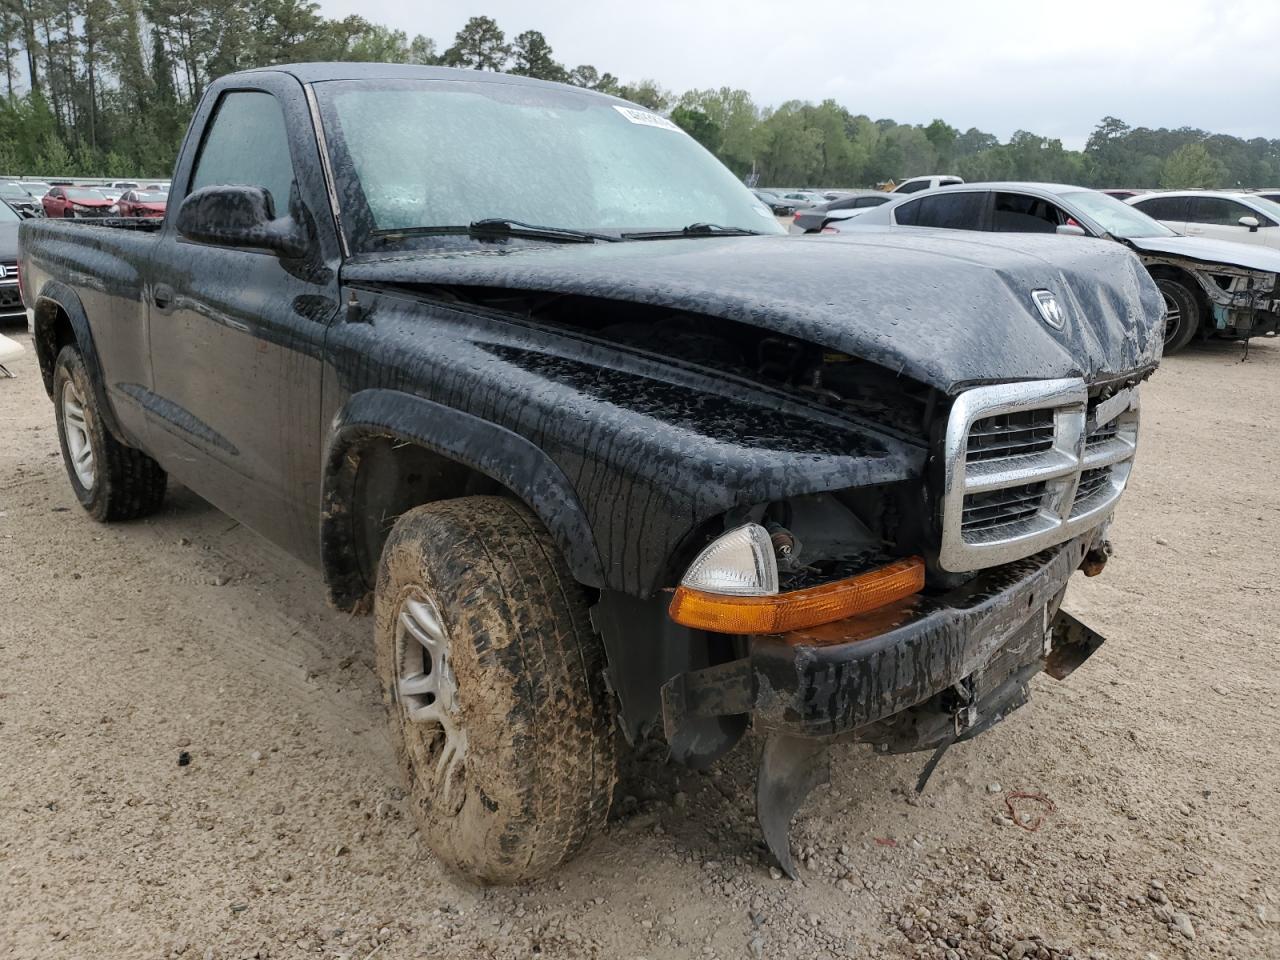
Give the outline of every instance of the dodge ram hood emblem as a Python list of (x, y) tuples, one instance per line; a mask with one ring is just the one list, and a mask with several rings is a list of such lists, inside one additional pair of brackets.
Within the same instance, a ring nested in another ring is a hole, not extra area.
[(1058, 330), (1063, 329), (1065, 322), (1065, 315), (1054, 295), (1048, 290), (1039, 289), (1032, 291), (1031, 295), (1042, 319), (1051, 327)]

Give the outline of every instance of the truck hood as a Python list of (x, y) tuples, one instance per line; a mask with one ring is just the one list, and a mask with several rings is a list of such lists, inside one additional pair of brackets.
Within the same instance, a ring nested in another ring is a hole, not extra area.
[(1170, 237), (1133, 238), (1126, 241), (1140, 252), (1158, 255), (1184, 256), (1205, 263), (1215, 263), (1234, 266), (1252, 270), (1280, 273), (1280, 251), (1260, 246), (1232, 241), (1194, 237), (1176, 236)]
[[(1128, 249), (1105, 240), (1062, 243), (1059, 237), (935, 234), (889, 230), (836, 237), (705, 237), (588, 245), (469, 244), (467, 248), (359, 257), (343, 266), (343, 281), (357, 285), (505, 289), (549, 292), (628, 301), (733, 320), (865, 359), (951, 394), (974, 383), (1069, 377), (1095, 379), (1152, 367), (1159, 361), (1163, 337), (1163, 300), (1138, 259)], [(1030, 294), (1039, 288), (1052, 291), (1066, 318), (1061, 331), (1043, 321)]]

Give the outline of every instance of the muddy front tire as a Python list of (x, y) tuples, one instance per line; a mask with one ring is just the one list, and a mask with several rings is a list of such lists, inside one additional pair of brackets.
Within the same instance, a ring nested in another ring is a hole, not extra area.
[(524, 506), (500, 497), (468, 497), (416, 507), (399, 517), (383, 550), (377, 582), (375, 610), (377, 657), (398, 757), (425, 840), (438, 857), (456, 871), (485, 883), (514, 883), (541, 877), (574, 855), (606, 820), (616, 774), (612, 712), (604, 681), (604, 648), (589, 624), (586, 592), (573, 578), (546, 530)]
[(153, 513), (163, 501), (167, 479), (165, 471), (150, 456), (117, 440), (104, 423), (90, 376), (76, 347), (67, 345), (58, 354), (54, 374), (54, 400), (58, 433), (65, 467), (74, 493), (87, 512), (97, 520), (107, 522), (133, 519)]

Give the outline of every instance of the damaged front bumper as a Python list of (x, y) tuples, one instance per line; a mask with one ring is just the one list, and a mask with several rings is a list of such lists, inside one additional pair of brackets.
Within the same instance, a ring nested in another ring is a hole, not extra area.
[(904, 724), (902, 715), (911, 709), (957, 719), (962, 731), (982, 719), (980, 706), (1010, 678), (1032, 667), (1063, 677), (1102, 643), (1099, 637), (1084, 644), (1072, 618), (1058, 609), (1068, 580), (1100, 535), (1095, 531), (1055, 548), (986, 573), (955, 592), (938, 597), (916, 597), (872, 613), (786, 636), (752, 636), (747, 657), (674, 677), (663, 686), (663, 721), (668, 742), (677, 755), (682, 754), (701, 721), (748, 713), (755, 728), (802, 737), (851, 739), (878, 743), (891, 750), (929, 749), (946, 734), (919, 719)]
[[(826, 780), (826, 746), (835, 741), (869, 742), (885, 753), (938, 749), (981, 733), (1027, 701), (1030, 679), (1041, 670), (1061, 680), (1092, 655), (1104, 639), (1059, 608), (1070, 577), (1102, 543), (1105, 525), (1057, 547), (987, 572), (955, 591), (938, 597), (915, 597), (873, 613), (789, 635), (750, 637), (747, 657), (672, 677), (662, 688), (663, 723), (673, 758), (697, 766), (712, 761), (732, 745), (722, 732), (743, 720), (768, 735), (757, 786), (757, 809), (767, 843), (785, 870), (795, 875), (786, 838), (788, 822), (812, 787)], [(717, 744), (714, 754), (707, 754), (707, 744)]]

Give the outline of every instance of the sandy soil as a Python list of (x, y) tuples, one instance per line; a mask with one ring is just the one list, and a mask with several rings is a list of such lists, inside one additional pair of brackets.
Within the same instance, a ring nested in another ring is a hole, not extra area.
[[(1280, 344), (1259, 343), (1243, 365), (1237, 344), (1194, 349), (1167, 362), (1144, 392), (1144, 446), (1114, 533), (1118, 553), (1103, 576), (1073, 585), (1067, 606), (1111, 639), (1065, 684), (1038, 678), (1032, 704), (988, 735), (950, 751), (922, 800), (909, 790), (924, 757), (878, 758), (858, 747), (838, 750), (833, 785), (814, 794), (792, 831), (808, 862), (799, 883), (772, 875), (758, 845), (748, 791), (757, 743), (749, 740), (710, 776), (673, 769), (655, 744), (627, 763), (609, 830), (554, 880), (524, 889), (480, 890), (444, 874), (418, 839), (405, 808), (377, 694), (369, 623), (327, 610), (319, 578), (183, 489), (149, 522), (100, 527), (83, 516), (70, 493), (32, 353), (0, 387), (0, 957), (23, 958), (456, 957), (789, 957), (1084, 958), (1280, 957), (1280, 681), (1276, 560), (1280, 552)], [(1007, 816), (1010, 791), (1042, 793), (1054, 806), (1035, 833)]]

